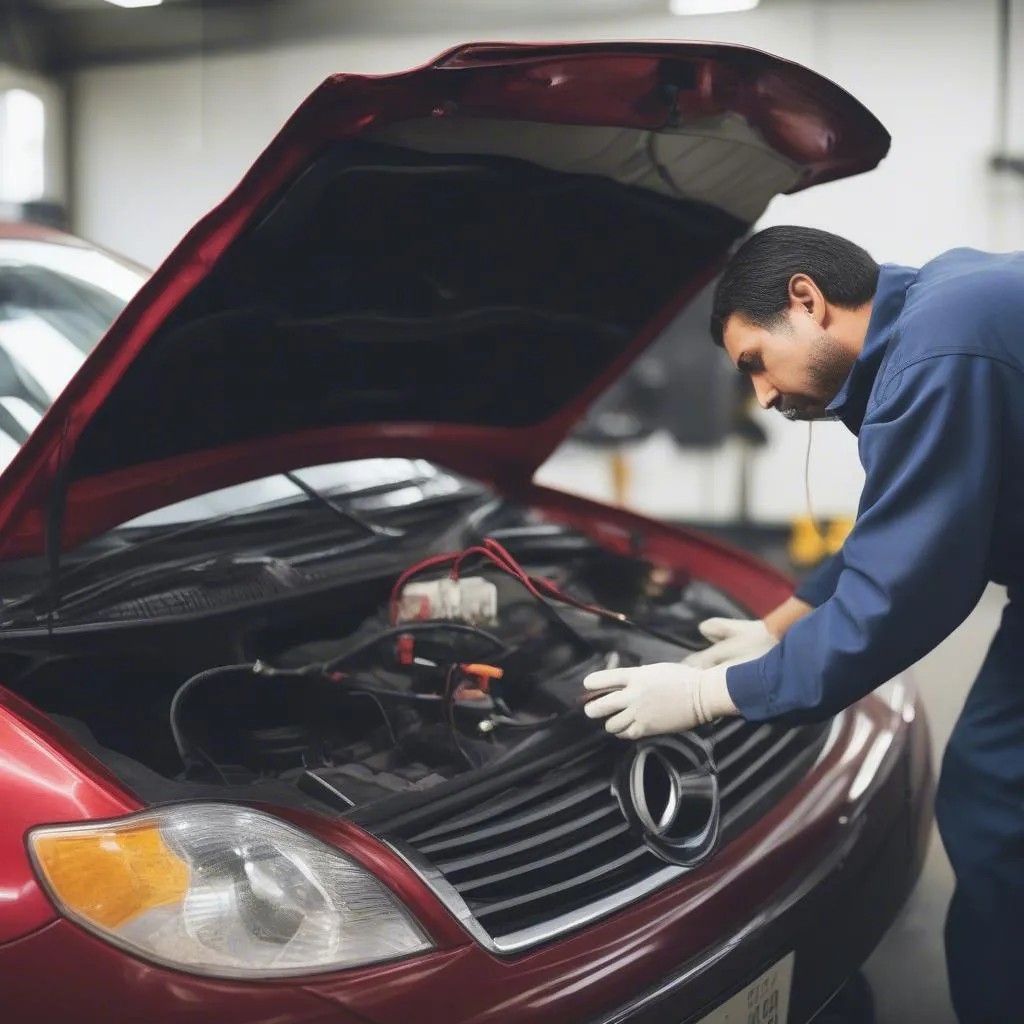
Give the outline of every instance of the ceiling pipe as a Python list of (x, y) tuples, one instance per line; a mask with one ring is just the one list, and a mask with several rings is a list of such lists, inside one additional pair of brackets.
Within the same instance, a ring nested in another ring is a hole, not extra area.
[(990, 166), (993, 170), (1013, 173), (1024, 176), (1024, 154), (1009, 152), (1011, 101), (1013, 0), (998, 0), (997, 46), (998, 50), (997, 69), (996, 122), (996, 149), (990, 160)]

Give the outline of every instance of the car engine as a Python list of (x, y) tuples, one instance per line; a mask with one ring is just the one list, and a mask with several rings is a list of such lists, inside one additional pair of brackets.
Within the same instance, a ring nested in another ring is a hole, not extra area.
[[(603, 907), (619, 906), (697, 866), (777, 803), (816, 761), (830, 736), (830, 723), (786, 724), (724, 720), (654, 744), (624, 745), (583, 713), (583, 677), (602, 668), (682, 659), (706, 645), (697, 625), (709, 616), (748, 617), (749, 610), (679, 565), (660, 562), (650, 538), (604, 522), (584, 531), (548, 513), (509, 502), (482, 488), (459, 488), (436, 503), (422, 500), (424, 488), (398, 485), (412, 500), (400, 506), (394, 485), (374, 492), (372, 510), (349, 498), (339, 514), (324, 504), (322, 521), (304, 512), (294, 531), (280, 517), (245, 523), (245, 541), (211, 557), (207, 536), (185, 552), (176, 534), (166, 563), (143, 547), (146, 570), (105, 592), (86, 583), (62, 605), (64, 630), (13, 638), (0, 645), (0, 675), (118, 777), (142, 802), (238, 801), (344, 819), (388, 844), (444, 893), (456, 912), (502, 951), (525, 948)], [(352, 520), (352, 511), (376, 516), (374, 531)], [(686, 801), (678, 805), (681, 773), (687, 778)], [(631, 795), (638, 784), (645, 792), (642, 808)]]
[[(310, 640), (246, 663), (203, 670), (176, 691), (170, 710), (171, 728), (188, 778), (241, 786), (269, 776), (296, 784), (305, 794), (344, 810), (399, 793), (427, 790), (464, 772), (495, 764), (536, 734), (556, 730), (581, 717), (583, 676), (597, 669), (654, 660), (678, 660), (703, 644), (695, 624), (707, 614), (733, 609), (725, 596), (654, 565), (591, 547), (583, 536), (544, 523), (503, 535), (516, 554), (491, 536), (458, 552), (428, 558), (399, 575), (389, 599), (343, 638)], [(601, 602), (615, 598), (613, 611)]]
[[(0, 646), (0, 670), (13, 688), (48, 715), (145, 799), (176, 799), (200, 793), (219, 798), (262, 799), (343, 813), (420, 794), (516, 761), (523, 749), (550, 749), (601, 728), (582, 715), (583, 676), (601, 668), (683, 658), (706, 644), (696, 626), (708, 616), (742, 617), (749, 613), (718, 588), (651, 558), (641, 537), (600, 538), (460, 480), (457, 488), (429, 476), (412, 488), (401, 480), (346, 499), (343, 514), (304, 512), (303, 529), (283, 534), (279, 520), (269, 520), (265, 537), (246, 535), (248, 545), (210, 558), (203, 536), (193, 554), (172, 536), (167, 564), (148, 554), (144, 572), (129, 564), (122, 584), (94, 587), (88, 582), (60, 608), (65, 630), (52, 636), (44, 626)], [(379, 524), (372, 536), (349, 519), (356, 508)]]

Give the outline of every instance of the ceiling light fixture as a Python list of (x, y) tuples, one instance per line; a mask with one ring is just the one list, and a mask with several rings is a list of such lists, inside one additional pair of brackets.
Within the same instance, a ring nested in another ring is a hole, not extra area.
[(698, 15), (707, 15), (739, 12), (752, 10), (758, 6), (760, 0), (669, 0), (669, 7), (672, 14), (681, 16)]
[(138, 8), (153, 7), (161, 5), (164, 0), (107, 0), (108, 3), (124, 8)]

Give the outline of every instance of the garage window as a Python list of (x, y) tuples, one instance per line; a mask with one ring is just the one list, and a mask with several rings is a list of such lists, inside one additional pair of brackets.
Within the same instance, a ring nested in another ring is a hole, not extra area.
[(45, 133), (46, 123), (44, 102), (38, 95), (22, 89), (10, 89), (0, 94), (0, 201), (15, 203), (33, 202), (43, 198), (45, 191)]

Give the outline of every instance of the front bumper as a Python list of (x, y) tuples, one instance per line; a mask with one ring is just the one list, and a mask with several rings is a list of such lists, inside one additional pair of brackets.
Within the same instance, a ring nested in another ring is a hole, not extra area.
[(722, 851), (716, 872), (696, 875), (580, 933), (520, 957), (498, 958), (464, 936), (458, 944), (410, 961), (302, 980), (245, 984), (190, 976), (136, 960), (62, 919), (0, 949), (0, 976), (5, 977), (6, 1021), (30, 1021), (139, 1019), (154, 1024), (218, 1020), (228, 1024), (480, 1024), (692, 1024), (784, 955), (796, 951), (789, 1024), (804, 1024), (860, 966), (897, 915), (921, 869), (931, 822), (929, 742), (924, 718), (909, 715), (888, 729), (881, 714), (860, 733), (852, 726), (814, 774), (815, 783), (749, 832), (759, 843), (747, 850), (738, 841)]

